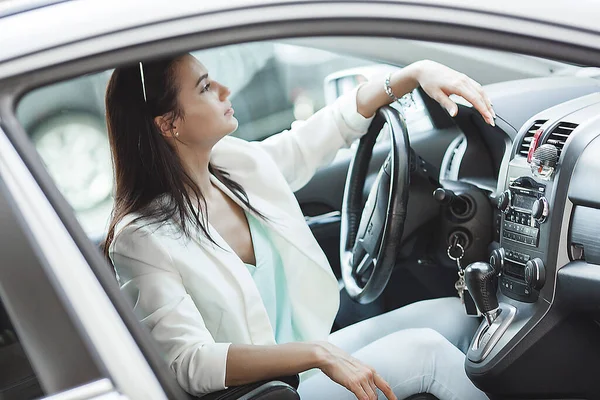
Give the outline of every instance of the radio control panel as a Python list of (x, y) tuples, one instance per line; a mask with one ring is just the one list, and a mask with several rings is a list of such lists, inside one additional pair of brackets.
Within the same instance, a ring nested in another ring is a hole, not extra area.
[(538, 296), (537, 290), (540, 286), (540, 280), (531, 278), (539, 276), (538, 270), (543, 270), (543, 266), (534, 255), (539, 245), (540, 231), (549, 211), (549, 206), (545, 196), (546, 187), (530, 177), (521, 177), (512, 181), (508, 189), (498, 199), (497, 207), (503, 212), (501, 231), (502, 259), (499, 283), (501, 291), (508, 296), (524, 302), (534, 302)]

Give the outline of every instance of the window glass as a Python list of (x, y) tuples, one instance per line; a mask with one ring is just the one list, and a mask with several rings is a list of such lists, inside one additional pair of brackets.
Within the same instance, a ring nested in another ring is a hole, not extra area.
[[(112, 70), (84, 76), (35, 90), (24, 97), (17, 110), (17, 116), (26, 129), (53, 179), (74, 210), (85, 231), (93, 240), (100, 241), (106, 232), (113, 201), (113, 174), (104, 116), (104, 97), (106, 86)], [(349, 69), (374, 65), (369, 61), (296, 45), (272, 42), (257, 42), (205, 50), (192, 53), (207, 67), (212, 78), (228, 86), (239, 127), (232, 135), (249, 140), (260, 140), (289, 128), (293, 121), (306, 119), (327, 104), (324, 88), (325, 79), (332, 74)]]
[[(481, 83), (486, 84), (507, 80), (550, 75), (555, 72), (562, 75), (576, 73), (577, 67), (552, 61), (503, 52), (452, 45), (388, 38), (331, 37), (298, 39), (275, 42), (259, 42), (221, 47), (192, 53), (208, 68), (212, 77), (229, 87), (239, 129), (232, 135), (249, 140), (260, 140), (288, 128), (295, 119), (306, 119), (322, 107), (334, 101), (338, 95), (353, 88), (369, 77), (385, 73), (423, 58), (438, 61), (467, 74)], [(114, 186), (104, 115), (104, 94), (111, 70), (76, 78), (32, 91), (23, 98), (17, 109), (17, 116), (34, 143), (55, 182), (73, 208), (84, 229), (93, 240), (99, 241), (104, 237), (112, 207)], [(405, 116), (411, 137), (432, 131), (433, 125), (422, 100), (415, 90), (412, 97), (403, 99)], [(394, 61), (395, 66), (365, 59), (385, 56)], [(346, 56), (341, 54), (370, 54), (365, 58)], [(339, 152), (339, 157), (345, 157), (350, 149)], [(387, 135), (380, 135), (380, 140), (386, 140)], [(339, 53), (322, 50), (331, 48)]]
[(368, 61), (301, 46), (271, 42), (260, 42), (247, 44), (227, 46), (193, 53), (206, 67), (213, 78), (229, 87), (232, 93), (231, 99), (240, 128), (232, 135), (249, 140), (260, 140), (289, 128), (293, 121), (307, 119), (326, 104), (323, 83), (328, 75), (341, 70), (373, 64)]

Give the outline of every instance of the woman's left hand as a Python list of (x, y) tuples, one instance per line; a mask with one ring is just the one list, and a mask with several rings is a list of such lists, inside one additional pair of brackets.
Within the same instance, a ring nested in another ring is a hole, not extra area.
[(474, 106), (481, 114), (488, 124), (495, 126), (494, 120), (496, 116), (489, 98), (483, 89), (481, 85), (466, 75), (458, 72), (450, 68), (436, 62), (428, 60), (424, 60), (415, 63), (410, 67), (414, 68), (414, 75), (418, 83), (429, 96), (438, 102), (448, 111), (451, 116), (456, 116), (458, 109), (457, 104), (448, 97), (454, 94), (462, 97)]

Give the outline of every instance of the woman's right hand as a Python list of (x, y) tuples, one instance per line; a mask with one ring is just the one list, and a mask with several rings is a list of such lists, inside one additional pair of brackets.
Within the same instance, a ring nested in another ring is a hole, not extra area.
[(390, 386), (376, 371), (332, 344), (328, 342), (316, 342), (318, 350), (320, 362), (318, 368), (326, 375), (335, 382), (343, 386), (355, 394), (358, 400), (378, 400), (377, 388), (382, 391), (388, 400), (397, 400)]

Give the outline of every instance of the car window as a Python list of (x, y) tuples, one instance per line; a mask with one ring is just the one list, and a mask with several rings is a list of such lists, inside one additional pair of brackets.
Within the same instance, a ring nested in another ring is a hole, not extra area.
[[(112, 70), (98, 72), (37, 89), (24, 96), (17, 109), (17, 117), (29, 134), (40, 156), (59, 189), (73, 208), (83, 228), (92, 239), (99, 242), (104, 237), (112, 208), (114, 184), (105, 119), (104, 94)], [(239, 127), (232, 135), (248, 140), (260, 140), (289, 128), (294, 120), (304, 120), (335, 99), (326, 96), (325, 83), (329, 77), (360, 69), (376, 67), (380, 64), (367, 60), (303, 46), (276, 42), (256, 42), (205, 50), (191, 53), (207, 67), (212, 78), (228, 86)], [(432, 126), (418, 98), (413, 108), (419, 112), (407, 114), (412, 134)], [(345, 89), (353, 87), (346, 83)]]
[(325, 105), (324, 80), (328, 75), (346, 69), (370, 65), (374, 62), (345, 56), (326, 51), (301, 46), (272, 42), (260, 42), (222, 47), (193, 53), (206, 67), (213, 78), (229, 87), (232, 93), (230, 98), (240, 127), (233, 135), (248, 140), (260, 140), (289, 128), (293, 120), (305, 120)]

